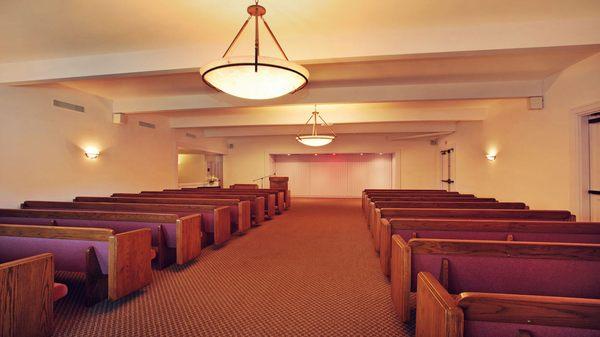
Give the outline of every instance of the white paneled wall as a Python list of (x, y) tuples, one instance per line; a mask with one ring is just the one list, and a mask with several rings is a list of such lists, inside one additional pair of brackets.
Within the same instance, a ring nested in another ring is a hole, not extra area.
[(380, 154), (349, 154), (327, 155), (323, 154), (318, 156), (310, 155), (274, 155), (277, 175), (290, 177), (290, 188), (294, 196), (337, 197), (359, 197), (364, 188), (392, 188), (392, 154)]

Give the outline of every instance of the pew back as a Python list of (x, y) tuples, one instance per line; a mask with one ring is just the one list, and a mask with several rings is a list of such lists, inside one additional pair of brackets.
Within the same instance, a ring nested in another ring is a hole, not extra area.
[(113, 229), (117, 234), (146, 228), (150, 230), (152, 246), (157, 247), (160, 268), (170, 264), (169, 250), (173, 250), (178, 264), (186, 263), (200, 254), (200, 244), (202, 237), (200, 229), (201, 215), (192, 215), (179, 218), (176, 214), (156, 213), (124, 212), (112, 212), (93, 210), (9, 209), (0, 209), (0, 223), (28, 224), (39, 225), (55, 225), (67, 227), (80, 227)]
[[(0, 255), (3, 259), (14, 260), (37, 254), (50, 253), (54, 256), (55, 270), (60, 270), (86, 273), (86, 285), (97, 284), (86, 291), (87, 302), (91, 301), (95, 302), (107, 297), (112, 300), (117, 300), (151, 283), (151, 262), (153, 255), (151, 247), (151, 234), (149, 228), (125, 232), (117, 234), (111, 229), (5, 224), (0, 224)], [(91, 294), (97, 291), (101, 294)]]
[[(445, 336), (463, 336), (481, 336), (515, 335), (521, 329), (529, 331), (535, 336), (597, 336), (600, 323), (597, 318), (600, 313), (600, 290), (597, 286), (600, 281), (600, 275), (597, 271), (600, 264), (600, 245), (556, 243), (456, 240), (414, 239), (407, 243), (412, 254), (411, 265), (413, 272), (419, 271), (417, 284), (417, 336), (431, 336), (443, 331)], [(450, 295), (461, 293), (457, 298)]]

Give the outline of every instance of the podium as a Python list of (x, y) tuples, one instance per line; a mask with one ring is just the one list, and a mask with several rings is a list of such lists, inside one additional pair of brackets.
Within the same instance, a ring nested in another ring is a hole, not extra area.
[(289, 177), (277, 176), (271, 176), (269, 177), (270, 187), (271, 189), (275, 189), (280, 190), (284, 192), (285, 205), (285, 209), (287, 209), (292, 206), (291, 205), (291, 192), (288, 187)]

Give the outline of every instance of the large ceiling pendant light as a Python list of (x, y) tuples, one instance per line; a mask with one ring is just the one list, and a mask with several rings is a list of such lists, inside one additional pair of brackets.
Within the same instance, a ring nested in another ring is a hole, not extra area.
[[(311, 116), (305, 124), (303, 130), (307, 127), (312, 120), (312, 134), (298, 134), (296, 138), (299, 142), (303, 144), (308, 146), (317, 147), (326, 145), (330, 143), (335, 139), (336, 135), (332, 129), (327, 123), (319, 114), (315, 105), (315, 110)], [(328, 127), (331, 132), (331, 135), (319, 135), (317, 132), (317, 119), (320, 119), (324, 125)]]
[[(301, 89), (308, 83), (309, 71), (301, 65), (289, 61), (286, 55), (263, 16), (266, 12), (265, 8), (259, 5), (257, 0), (254, 5), (249, 6), (247, 11), (250, 15), (244, 23), (225, 52), (221, 59), (211, 62), (200, 69), (203, 81), (211, 87), (237, 97), (248, 99), (272, 99)], [(242, 33), (254, 16), (255, 31), (254, 56), (228, 57)], [(264, 57), (259, 54), (259, 18), (264, 25), (269, 34), (273, 39), (283, 58)]]

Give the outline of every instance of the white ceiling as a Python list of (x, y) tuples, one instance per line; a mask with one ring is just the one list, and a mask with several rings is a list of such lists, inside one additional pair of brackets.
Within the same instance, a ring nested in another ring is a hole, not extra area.
[[(251, 2), (247, 0), (173, 0), (169, 1), (129, 0), (1, 0), (0, 5), (0, 62), (14, 62), (27, 60), (59, 58), (86, 55), (127, 52), (188, 46), (203, 46), (223, 50), (247, 16), (245, 9)], [(396, 35), (400, 39), (411, 39), (406, 34), (415, 30), (441, 28), (445, 29), (496, 24), (597, 19), (600, 12), (600, 1), (594, 0), (445, 0), (441, 1), (423, 0), (379, 0), (374, 2), (351, 0), (266, 0), (259, 2), (267, 8), (266, 18), (293, 58), (310, 59), (310, 53), (298, 52), (314, 46), (334, 48), (351, 40), (355, 49), (363, 50), (365, 55), (377, 50), (381, 41), (380, 36)]]
[[(266, 19), (291, 59), (304, 64), (311, 72), (310, 86), (296, 94), (269, 101), (240, 100), (214, 91), (203, 84), (197, 72), (201, 65), (221, 55), (247, 16), (246, 7), (254, 1), (228, 0), (0, 0), (0, 84), (42, 86), (65, 86), (112, 99), (115, 112), (165, 114), (175, 128), (198, 130), (211, 137), (266, 134), (291, 134), (316, 104), (343, 133), (391, 133), (408, 137), (436, 132), (449, 132), (456, 121), (484, 119), (490, 106), (513, 104), (521, 109), (527, 96), (543, 95), (544, 79), (600, 51), (600, 0), (300, 0), (260, 0), (267, 9)], [(250, 28), (242, 37), (234, 54), (247, 54), (253, 42)], [(273, 55), (276, 51), (262, 30), (261, 55)]]

